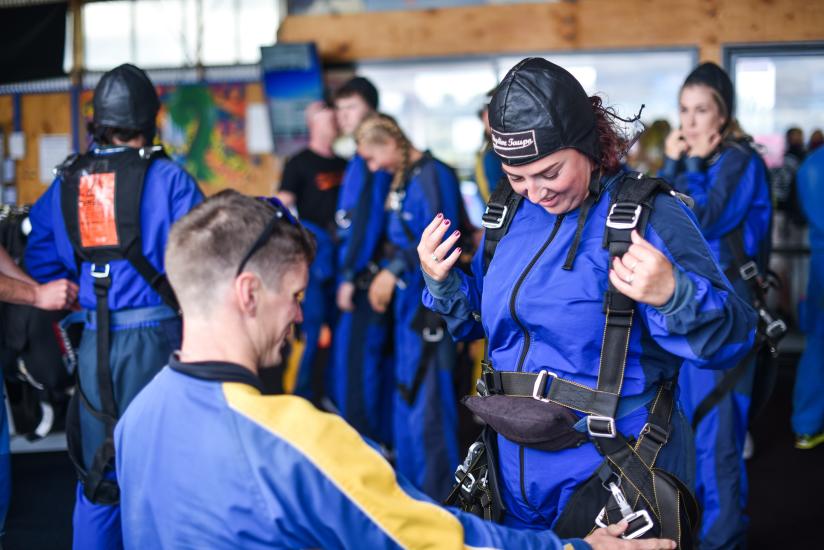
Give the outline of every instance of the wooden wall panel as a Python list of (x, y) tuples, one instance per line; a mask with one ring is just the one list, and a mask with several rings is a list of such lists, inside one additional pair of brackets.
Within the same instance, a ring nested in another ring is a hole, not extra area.
[[(71, 123), (70, 93), (30, 94), (22, 96), (21, 107), (21, 125), (26, 137), (26, 157), (17, 163), (17, 176), (18, 202), (22, 204), (34, 203), (48, 186), (39, 182), (39, 166), (38, 143), (39, 137), (44, 134), (72, 134)], [(250, 155), (248, 169), (237, 179), (222, 185), (201, 185), (205, 192), (212, 194), (228, 187), (253, 195), (269, 195), (273, 193), (279, 181), (282, 169), (282, 161), (273, 154)], [(0, 95), (0, 129), (7, 134), (12, 131), (13, 109), (12, 95)], [(245, 90), (247, 103), (265, 102), (261, 83), (250, 83)], [(86, 144), (85, 128), (81, 127), (79, 132), (81, 148)]]
[(356, 14), (289, 16), (283, 22), (278, 33), (279, 40), (285, 42), (316, 41), (324, 60), (338, 62), (349, 62), (357, 60), (522, 52), (609, 49), (637, 49), (682, 46), (698, 46), (702, 58), (720, 61), (722, 44), (732, 43), (824, 40), (824, 2), (800, 0), (564, 0), (545, 4), (490, 5), (402, 12), (379, 12)]
[(17, 163), (17, 180), (18, 202), (22, 204), (33, 203), (49, 186), (40, 182), (39, 177), (39, 156), (38, 145), (40, 136), (44, 134), (67, 134), (71, 136), (71, 120), (70, 97), (69, 93), (25, 94), (21, 102), (21, 120), (22, 130), (25, 135), (26, 156)]

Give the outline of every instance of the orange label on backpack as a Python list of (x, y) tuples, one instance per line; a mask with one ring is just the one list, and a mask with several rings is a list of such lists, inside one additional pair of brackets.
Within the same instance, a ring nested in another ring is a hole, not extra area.
[(78, 217), (81, 246), (88, 248), (120, 245), (117, 232), (115, 206), (115, 173), (111, 173), (91, 174), (81, 176), (79, 184), (78, 205)]

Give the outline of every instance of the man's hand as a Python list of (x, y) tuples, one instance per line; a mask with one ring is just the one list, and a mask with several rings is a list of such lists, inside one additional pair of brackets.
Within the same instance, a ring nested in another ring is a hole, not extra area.
[(356, 289), (354, 283), (350, 282), (342, 282), (338, 287), (336, 297), (336, 301), (338, 308), (342, 311), (350, 312), (354, 310), (353, 298)]
[(70, 309), (74, 304), (77, 298), (78, 290), (78, 286), (74, 283), (66, 279), (60, 279), (44, 284), (35, 286), (35, 298), (32, 305), (40, 309), (49, 310), (63, 310)]
[(397, 282), (397, 277), (391, 272), (383, 268), (376, 276), (372, 282), (368, 291), (368, 299), (371, 306), (377, 313), (384, 313), (392, 299), (395, 286)]
[(600, 528), (584, 539), (594, 550), (673, 550), (677, 547), (674, 541), (663, 539), (641, 539), (625, 540), (618, 537), (627, 529), (628, 525), (626, 521), (622, 521), (617, 524), (611, 525), (605, 528)]
[(444, 235), (450, 227), (450, 220), (444, 218), (443, 214), (439, 213), (425, 229), (417, 248), (422, 270), (436, 281), (443, 281), (460, 257), (461, 249), (457, 248), (447, 255), (449, 251), (457, 242), (461, 232), (457, 230), (444, 240)]
[(662, 306), (670, 300), (675, 290), (675, 278), (673, 272), (673, 267), (666, 256), (644, 239), (637, 231), (633, 230), (631, 236), (633, 243), (623, 257), (614, 259), (609, 275), (610, 280), (617, 290), (626, 296), (636, 301), (658, 307)]

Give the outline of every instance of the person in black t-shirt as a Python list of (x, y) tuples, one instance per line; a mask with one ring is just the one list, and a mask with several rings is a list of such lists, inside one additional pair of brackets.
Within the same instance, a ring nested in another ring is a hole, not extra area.
[(296, 208), (302, 222), (308, 221), (328, 232), (334, 231), (334, 218), (341, 181), (348, 161), (335, 155), (332, 149), (332, 145), (339, 133), (333, 110), (322, 102), (316, 102), (309, 105), (306, 111), (306, 120), (310, 138), (308, 147), (288, 160), (285, 165), (278, 198), (287, 206)]
[(347, 162), (333, 153), (332, 145), (339, 133), (334, 112), (327, 104), (319, 101), (309, 105), (306, 110), (306, 121), (309, 134), (308, 147), (288, 160), (285, 165), (280, 190), (277, 195), (286, 206), (296, 210), (303, 225), (314, 234), (317, 244), (317, 254), (310, 268), (309, 280), (303, 304), (303, 322), (300, 327), (301, 339), (304, 345), (294, 389), (295, 394), (317, 402), (322, 398), (324, 364), (329, 353), (318, 353), (320, 348), (329, 349), (331, 330), (336, 320), (335, 291), (336, 275), (335, 214), (341, 182)]

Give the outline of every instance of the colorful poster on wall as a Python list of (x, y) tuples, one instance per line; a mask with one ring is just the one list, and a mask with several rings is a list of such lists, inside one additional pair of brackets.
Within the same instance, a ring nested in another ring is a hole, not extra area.
[[(180, 85), (161, 85), (156, 88), (162, 103), (158, 118), (159, 135), (168, 155), (197, 179), (204, 191), (208, 194), (230, 187), (252, 194), (266, 194), (270, 192), (271, 182), (264, 182), (265, 188), (261, 188), (261, 178), (265, 179), (267, 159), (249, 153), (247, 146), (246, 118), (247, 114), (247, 84), (240, 83), (218, 84), (201, 83)], [(85, 91), (81, 100), (84, 117), (90, 121), (92, 117), (92, 91)]]
[(323, 83), (319, 58), (315, 44), (280, 44), (261, 48), (261, 67), (263, 72), (264, 88), (271, 121), (275, 153), (282, 156), (288, 156), (305, 147), (308, 139), (304, 115), (305, 108), (312, 102), (323, 98)]

